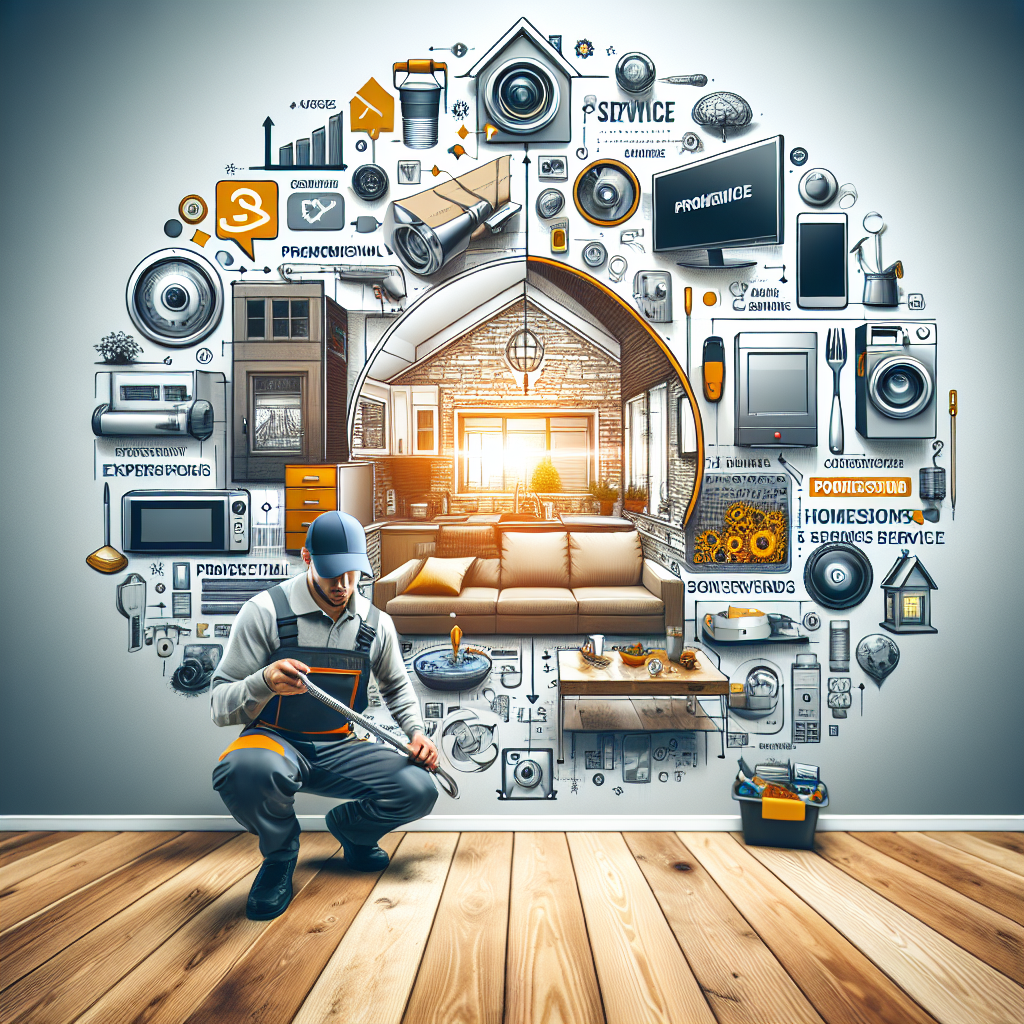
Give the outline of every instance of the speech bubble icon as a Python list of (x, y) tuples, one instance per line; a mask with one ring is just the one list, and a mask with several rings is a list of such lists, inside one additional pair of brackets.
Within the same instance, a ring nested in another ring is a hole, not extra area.
[(393, 97), (371, 77), (350, 101), (350, 131), (364, 131), (375, 141), (382, 131), (393, 131), (395, 102)]
[(221, 180), (216, 184), (216, 202), (217, 238), (234, 240), (250, 259), (255, 259), (253, 239), (272, 239), (278, 237), (278, 184), (273, 181), (255, 181)]

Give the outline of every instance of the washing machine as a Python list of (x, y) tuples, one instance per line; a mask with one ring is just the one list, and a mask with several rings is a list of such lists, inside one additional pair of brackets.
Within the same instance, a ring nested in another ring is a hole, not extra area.
[(883, 439), (932, 438), (936, 435), (936, 392), (937, 327), (934, 322), (866, 323), (857, 328), (855, 333), (856, 429), (864, 438)]

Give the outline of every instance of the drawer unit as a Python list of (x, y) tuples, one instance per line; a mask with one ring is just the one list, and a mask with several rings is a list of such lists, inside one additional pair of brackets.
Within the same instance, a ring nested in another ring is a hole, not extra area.
[(290, 552), (298, 552), (304, 543), (308, 526), (316, 516), (326, 511), (341, 509), (354, 514), (367, 527), (373, 520), (374, 496), (374, 466), (369, 463), (334, 463), (305, 465), (291, 464), (285, 466), (285, 549)]
[(315, 510), (317, 509), (306, 510), (286, 509), (285, 514), (285, 528), (287, 533), (301, 532), (304, 537), (309, 526), (313, 520), (325, 510)]
[(286, 488), (335, 488), (337, 483), (337, 470), (335, 465), (317, 466), (286, 465), (285, 470), (285, 482)]
[(313, 488), (298, 487), (294, 488), (286, 488), (285, 497), (285, 509), (317, 509), (321, 511), (337, 509), (337, 491), (333, 488)]

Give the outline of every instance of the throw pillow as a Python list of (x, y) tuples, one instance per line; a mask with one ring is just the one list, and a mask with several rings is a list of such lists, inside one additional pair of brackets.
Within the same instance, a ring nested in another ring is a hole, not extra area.
[(475, 559), (471, 557), (457, 558), (448, 558), (428, 557), (423, 567), (404, 593), (443, 596), (458, 596), (461, 592), (463, 580)]

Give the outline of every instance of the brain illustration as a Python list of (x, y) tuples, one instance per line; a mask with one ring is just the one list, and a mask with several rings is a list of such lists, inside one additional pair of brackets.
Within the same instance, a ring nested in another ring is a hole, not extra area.
[(749, 125), (752, 119), (752, 109), (745, 99), (732, 92), (721, 91), (708, 94), (700, 98), (692, 109), (692, 118), (696, 124), (706, 127), (716, 127), (721, 129), (723, 142), (726, 141), (726, 128), (736, 129)]

